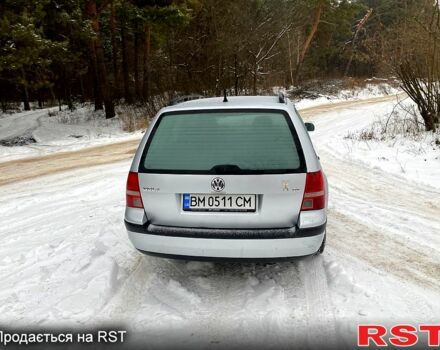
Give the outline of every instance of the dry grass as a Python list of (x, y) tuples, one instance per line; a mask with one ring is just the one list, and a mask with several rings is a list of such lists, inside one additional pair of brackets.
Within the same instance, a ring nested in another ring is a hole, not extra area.
[(124, 131), (131, 132), (138, 130), (145, 129), (147, 128), (150, 120), (149, 111), (143, 106), (124, 105), (120, 105), (116, 107), (116, 112), (118, 117), (121, 121), (122, 125)]
[(168, 100), (167, 96), (154, 96), (149, 103), (135, 105), (131, 105), (121, 104), (116, 107), (116, 112), (118, 117), (121, 121), (122, 125), (124, 131), (131, 132), (138, 130), (145, 130), (158, 111), (167, 104)]
[(300, 86), (290, 88), (287, 92), (290, 97), (297, 100), (305, 98), (313, 99), (324, 95), (327, 96), (335, 96), (341, 93), (342, 91), (347, 92), (355, 92), (363, 89), (370, 88), (374, 86), (378, 86), (383, 95), (388, 95), (390, 87), (395, 88), (399, 88), (399, 82), (394, 78), (371, 78), (367, 79), (359, 78), (340, 78), (342, 79), (311, 80), (303, 82)]
[(400, 82), (395, 78), (374, 78), (376, 77), (366, 79), (360, 78), (354, 78), (348, 77), (350, 78), (341, 79), (338, 85), (341, 90), (353, 90), (362, 88), (366, 88), (368, 84), (376, 85), (380, 86), (386, 84), (394, 88), (398, 88), (400, 86)]
[[(395, 107), (391, 113), (385, 118), (381, 118), (374, 122), (368, 127), (356, 132), (351, 132), (346, 135), (344, 139), (349, 139), (357, 141), (378, 141), (393, 140), (400, 137), (411, 140), (418, 141), (426, 137), (426, 133), (424, 123), (415, 105), (410, 103), (399, 102)], [(440, 146), (440, 130), (436, 131), (433, 136), (433, 146)]]

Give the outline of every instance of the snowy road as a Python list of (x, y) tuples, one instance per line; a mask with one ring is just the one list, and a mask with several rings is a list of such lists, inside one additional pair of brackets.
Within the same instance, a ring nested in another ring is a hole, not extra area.
[(349, 130), (367, 125), (376, 115), (392, 109), (393, 101), (375, 103), (352, 103), (329, 109), (309, 110), (306, 117), (316, 122), (317, 130), (312, 136), (330, 182), (330, 205), (328, 229), (328, 248), (324, 256), (285, 263), (268, 264), (208, 263), (172, 261), (139, 255), (128, 242), (122, 220), (125, 184), (129, 161), (72, 170), (2, 186), (0, 196), (0, 239), (0, 325), (13, 323), (17, 326), (73, 326), (88, 328), (104, 324), (123, 326), (129, 330), (132, 340), (143, 340), (153, 347), (168, 347), (177, 343), (190, 348), (201, 344), (206, 348), (227, 348), (231, 346), (303, 348), (307, 346), (330, 345), (337, 340), (349, 346), (355, 342), (356, 324), (374, 322), (436, 322), (440, 313), (440, 196), (439, 190), (418, 185), (342, 157), (332, 146), (331, 139), (344, 136)]
[[(73, 169), (86, 168), (90, 167), (90, 164), (99, 165), (112, 163), (123, 160), (132, 158), (135, 151), (139, 143), (139, 139), (118, 142), (108, 145), (95, 146), (71, 152), (59, 152), (43, 156), (0, 162), (0, 186), (6, 184), (24, 180), (30, 179), (44, 175), (52, 174)], [(18, 167), (21, 171), (17, 172)]]

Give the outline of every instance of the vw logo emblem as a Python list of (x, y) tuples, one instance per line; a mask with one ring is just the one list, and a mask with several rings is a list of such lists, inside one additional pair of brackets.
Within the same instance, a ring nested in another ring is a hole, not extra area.
[(220, 192), (224, 190), (225, 186), (225, 182), (222, 178), (216, 177), (211, 182), (211, 188), (216, 192)]

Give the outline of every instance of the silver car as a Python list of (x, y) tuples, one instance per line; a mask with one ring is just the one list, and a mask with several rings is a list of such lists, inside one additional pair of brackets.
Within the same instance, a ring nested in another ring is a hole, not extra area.
[(152, 255), (199, 260), (210, 259), (268, 259), (289, 258), (322, 253), (325, 245), (327, 214), (327, 181), (308, 134), (314, 128), (313, 124), (304, 123), (292, 103), (282, 95), (276, 97), (239, 97), (198, 99), (176, 104), (162, 109), (151, 123), (140, 144), (133, 160), (127, 182), (125, 222), (130, 240), (139, 251)]

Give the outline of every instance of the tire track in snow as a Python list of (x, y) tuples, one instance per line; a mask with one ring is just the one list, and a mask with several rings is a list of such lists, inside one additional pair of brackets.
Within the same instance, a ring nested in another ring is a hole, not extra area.
[[(383, 172), (340, 160), (324, 152), (323, 166), (329, 177), (330, 189), (330, 197), (334, 193), (335, 207), (329, 211), (328, 229), (329, 233), (329, 244), (383, 271), (389, 272), (404, 280), (410, 280), (416, 284), (423, 285), (433, 289), (440, 290), (440, 283), (437, 278), (440, 274), (440, 253), (436, 245), (432, 243), (439, 239), (436, 234), (440, 225), (440, 193), (435, 189), (420, 187)], [(404, 228), (409, 225), (408, 232), (413, 236), (399, 235), (398, 227)], [(369, 220), (361, 220), (359, 216), (368, 211), (374, 212), (369, 214)]]
[(403, 237), (399, 237), (395, 235), (389, 235), (361, 223), (345, 214), (333, 209), (329, 211), (328, 232), (328, 243), (334, 248), (339, 251), (363, 261), (379, 270), (392, 274), (397, 277), (406, 281), (410, 281), (418, 285), (440, 291), (440, 282), (437, 277), (440, 276), (440, 257), (438, 251), (428, 247), (419, 245), (411, 241), (411, 245), (408, 245), (408, 241)]
[(92, 167), (93, 166), (108, 164), (132, 158), (135, 151), (139, 143), (138, 139), (88, 148), (76, 151), (55, 153), (44, 156), (0, 162), (0, 186), (20, 181), (31, 179), (40, 176), (49, 175), (69, 170)]
[(404, 180), (390, 174), (385, 173), (379, 170), (368, 168), (354, 163), (341, 160), (324, 151), (320, 151), (321, 155), (321, 162), (326, 173), (329, 177), (330, 186), (334, 186), (344, 191), (373, 204), (378, 203), (386, 204), (387, 206), (404, 210), (435, 221), (439, 221), (440, 205), (440, 192), (434, 188), (420, 187), (412, 184)]
[[(100, 314), (98, 319), (107, 320), (121, 319), (139, 330), (147, 323), (154, 323), (155, 313), (160, 309), (165, 309), (162, 314), (164, 322), (177, 318), (181, 329), (193, 333), (195, 337), (202, 337), (201, 343), (210, 344), (236, 344), (260, 346), (262, 341), (269, 346), (286, 347), (294, 343), (306, 346), (304, 335), (308, 332), (307, 322), (306, 291), (302, 283), (304, 278), (297, 262), (271, 264), (233, 263), (204, 263), (175, 261), (144, 256), (112, 300)], [(190, 297), (186, 299), (165, 287), (171, 283)], [(157, 303), (156, 307), (150, 308), (153, 302)], [(191, 304), (191, 299), (198, 301)]]
[(299, 261), (301, 274), (304, 280), (304, 285), (308, 310), (307, 315), (309, 325), (308, 330), (308, 343), (311, 349), (325, 348), (332, 349), (337, 349), (337, 335), (334, 311), (333, 305), (330, 297), (326, 272), (323, 264), (323, 260), (322, 256), (313, 256)]

